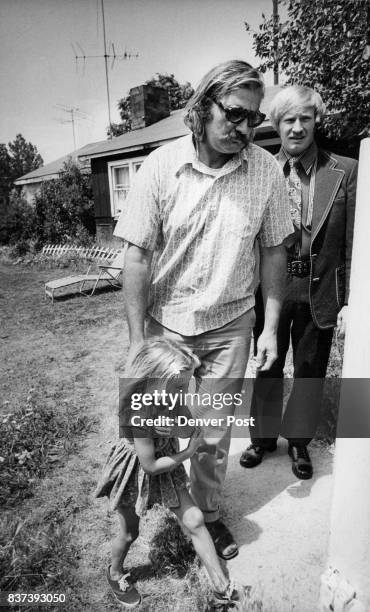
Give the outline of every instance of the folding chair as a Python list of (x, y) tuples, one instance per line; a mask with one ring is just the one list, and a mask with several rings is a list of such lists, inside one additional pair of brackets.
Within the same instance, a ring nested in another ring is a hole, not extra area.
[[(80, 284), (79, 292), (85, 295), (91, 297), (94, 293), (100, 281), (104, 281), (107, 282), (114, 287), (122, 287), (119, 279), (120, 273), (121, 275), (125, 254), (125, 249), (124, 249), (118, 253), (111, 264), (98, 264), (99, 272), (95, 274), (89, 274), (92, 265), (90, 265), (85, 275), (79, 275), (66, 277), (45, 283), (45, 296), (51, 297), (53, 304), (54, 300), (54, 294), (56, 290), (62, 288), (75, 284)], [(92, 289), (88, 291), (84, 291), (84, 285), (88, 282), (94, 282)]]
[[(96, 275), (88, 273), (92, 265), (90, 265), (80, 287), (80, 293), (89, 296), (93, 295), (100, 281), (106, 281), (114, 287), (122, 287), (119, 278), (122, 271), (125, 255), (125, 250), (122, 250), (114, 259), (111, 264), (99, 264), (99, 273)], [(83, 290), (84, 284), (89, 281), (95, 281), (92, 289), (89, 293)]]

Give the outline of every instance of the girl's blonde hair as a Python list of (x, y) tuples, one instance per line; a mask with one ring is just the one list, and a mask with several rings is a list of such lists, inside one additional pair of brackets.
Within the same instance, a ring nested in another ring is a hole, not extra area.
[[(119, 421), (120, 437), (124, 437), (132, 415), (132, 394), (143, 395), (153, 381), (163, 386), (172, 379), (181, 378), (182, 374), (188, 371), (193, 372), (200, 364), (199, 360), (191, 350), (174, 340), (156, 336), (142, 342), (130, 366), (126, 371), (125, 378), (120, 379), (119, 414)], [(147, 408), (149, 414), (151, 408)]]
[(139, 347), (126, 376), (142, 380), (150, 378), (168, 380), (178, 375), (182, 372), (192, 369), (193, 370), (200, 365), (199, 359), (193, 354), (191, 350), (174, 340), (159, 336), (155, 336), (143, 341)]

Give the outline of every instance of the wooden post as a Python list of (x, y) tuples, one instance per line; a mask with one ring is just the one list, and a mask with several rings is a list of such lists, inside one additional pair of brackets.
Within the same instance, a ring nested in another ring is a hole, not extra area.
[(370, 280), (368, 251), (370, 219), (370, 137), (361, 142), (352, 262), (349, 304), (344, 354), (343, 375), (334, 466), (334, 480), (328, 562), (330, 569), (323, 575), (319, 610), (323, 612), (330, 611), (370, 611), (370, 417), (368, 388), (370, 381)]

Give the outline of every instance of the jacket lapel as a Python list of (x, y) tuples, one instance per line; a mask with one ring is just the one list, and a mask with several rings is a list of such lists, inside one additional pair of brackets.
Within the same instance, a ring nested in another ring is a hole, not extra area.
[(311, 243), (312, 243), (323, 224), (329, 212), (344, 175), (344, 171), (336, 168), (337, 161), (325, 152), (319, 151), (319, 155), (316, 175), (314, 196), (313, 203), (312, 232)]
[[(318, 160), (315, 183), (315, 187), (313, 203), (313, 211), (311, 235), (311, 244), (320, 230), (330, 210), (337, 192), (345, 173), (343, 170), (336, 168), (337, 160), (325, 151), (318, 149)], [(286, 158), (281, 148), (275, 156), (283, 169)]]

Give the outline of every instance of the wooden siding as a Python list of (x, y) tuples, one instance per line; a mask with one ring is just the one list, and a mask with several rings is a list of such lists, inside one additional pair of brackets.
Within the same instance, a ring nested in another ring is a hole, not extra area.
[(109, 186), (107, 168), (107, 158), (102, 158), (100, 159), (91, 159), (92, 181), (92, 185), (94, 197), (94, 203), (95, 217), (97, 220), (103, 218), (111, 218), (110, 196), (109, 191)]

